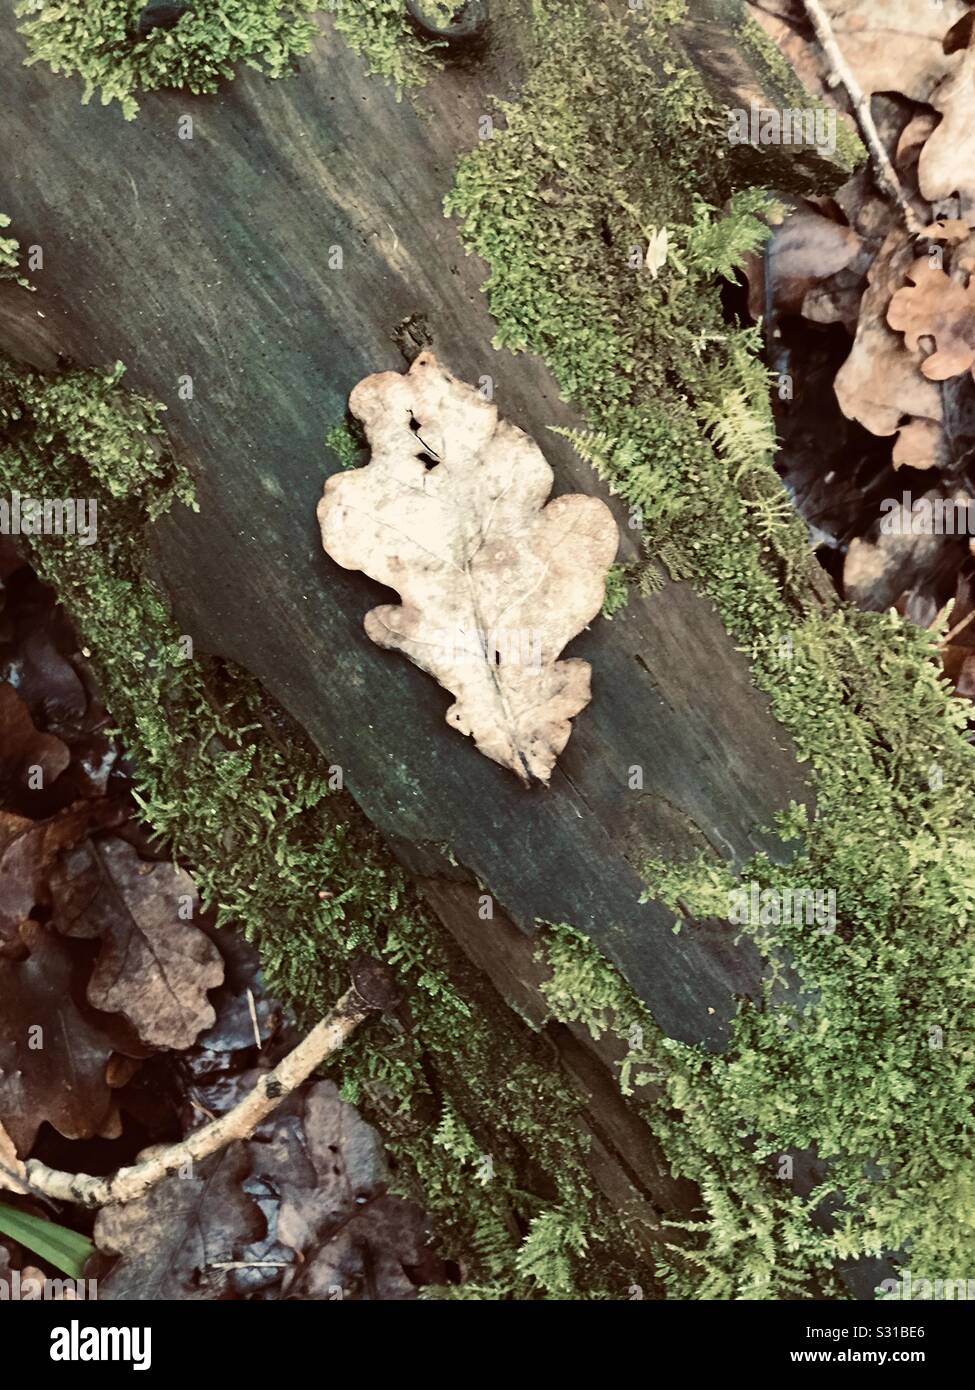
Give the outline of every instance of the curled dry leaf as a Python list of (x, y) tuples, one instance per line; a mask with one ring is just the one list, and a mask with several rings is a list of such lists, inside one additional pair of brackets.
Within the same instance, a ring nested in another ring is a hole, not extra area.
[(893, 160), (896, 170), (902, 181), (908, 185), (912, 191), (917, 191), (918, 174), (917, 169), (922, 149), (938, 124), (938, 117), (931, 110), (923, 109), (915, 112), (899, 135), (893, 153)]
[(970, 369), (975, 361), (975, 280), (965, 287), (950, 278), (944, 270), (922, 257), (915, 261), (908, 275), (910, 284), (894, 293), (888, 309), (887, 322), (895, 331), (904, 333), (906, 346), (912, 351), (918, 350), (922, 336), (934, 339), (937, 348), (920, 363), (923, 375), (931, 381), (943, 381)]
[(87, 998), (95, 1008), (124, 1016), (148, 1045), (177, 1049), (188, 1047), (216, 1018), (206, 992), (222, 983), (225, 969), (217, 948), (191, 920), (198, 897), (190, 875), (172, 864), (143, 862), (121, 838), (85, 842), (66, 856), (50, 878), (56, 925), (64, 934), (101, 939), (101, 951), (87, 987)]
[(365, 616), (365, 631), (378, 645), (403, 652), (456, 696), (446, 719), (490, 758), (515, 772), (526, 786), (533, 776), (546, 783), (571, 733), (570, 720), (590, 701), (590, 665), (581, 659), (557, 660), (562, 649), (601, 610), (606, 576), (618, 547), (618, 532), (609, 509), (598, 499), (573, 494), (547, 503), (554, 475), (535, 442), (513, 425), (500, 419), (496, 407), (444, 369), (431, 352), (419, 354), (407, 375), (389, 372), (368, 377), (351, 392), (350, 408), (364, 426), (373, 454), (368, 466), (329, 478), (317, 510), (324, 549), (342, 567), (361, 570), (401, 594), (402, 604), (377, 607)]

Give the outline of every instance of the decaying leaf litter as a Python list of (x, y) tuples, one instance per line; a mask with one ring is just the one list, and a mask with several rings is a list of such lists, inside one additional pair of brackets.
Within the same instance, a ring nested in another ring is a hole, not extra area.
[[(251, 1134), (123, 1207), (105, 1207), (94, 1222), (83, 1211), (61, 1210), (30, 1189), (25, 1158), (110, 1171), (181, 1138), (228, 1111), (266, 1075), (296, 1040), (280, 1006), (267, 992), (253, 951), (229, 925), (217, 931), (200, 904), (192, 877), (146, 837), (136, 818), (126, 767), (77, 641), (53, 597), (4, 539), (0, 544), (0, 727), (3, 731), (0, 800), (0, 994), (5, 1022), (0, 1039), (0, 1157), (5, 1211), (90, 1230), (95, 1243), (84, 1273), (98, 1281), (99, 1298), (413, 1298), (424, 1283), (443, 1283), (456, 1275), (436, 1256), (426, 1215), (414, 1204), (390, 1193), (392, 1176), (378, 1136), (328, 1082), (310, 1080), (292, 1094)], [(0, 1235), (0, 1280), (37, 1281), (67, 1272)], [(31, 787), (30, 768), (44, 773)]]
[[(907, 0), (822, 0), (835, 42), (866, 96), (878, 132), (910, 211), (910, 217), (881, 191), (874, 164), (863, 165), (833, 196), (791, 201), (789, 213), (773, 231), (764, 256), (747, 265), (750, 313), (763, 321), (769, 361), (779, 380), (772, 397), (782, 446), (779, 468), (826, 564), (845, 597), (867, 609), (895, 608), (922, 626), (946, 628), (941, 649), (946, 672), (963, 696), (975, 693), (975, 631), (972, 624), (973, 541), (966, 532), (969, 503), (975, 499), (975, 318), (972, 275), (975, 258), (975, 12), (960, 0), (930, 6)], [(810, 23), (804, 0), (754, 0), (749, 6), (813, 93), (837, 107), (841, 119), (853, 120), (851, 103)]]

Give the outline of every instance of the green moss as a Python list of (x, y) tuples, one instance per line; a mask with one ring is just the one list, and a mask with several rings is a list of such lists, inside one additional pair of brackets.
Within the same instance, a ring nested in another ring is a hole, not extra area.
[[(0, 485), (31, 496), (94, 497), (98, 503), (98, 544), (82, 547), (70, 537), (35, 537), (31, 557), (75, 618), (136, 772), (137, 796), (147, 822), (193, 870), (204, 901), (217, 907), (220, 920), (236, 919), (257, 944), (272, 986), (307, 1025), (347, 986), (350, 957), (364, 948), (390, 962), (407, 991), (407, 1025), (379, 1019), (342, 1052), (333, 1071), (348, 1097), (364, 1106), (386, 1133), (401, 1188), (425, 1203), (439, 1222), (447, 1247), (491, 1296), (537, 1297), (571, 1290), (586, 1297), (625, 1287), (643, 1258), (606, 1204), (592, 1193), (577, 1095), (566, 1085), (540, 1040), (510, 1013), (424, 907), (378, 836), (338, 784), (335, 770), (244, 672), (188, 654), (164, 598), (147, 574), (146, 521), (173, 506), (192, 505), (192, 481), (167, 453), (159, 407), (121, 390), (119, 367), (105, 374), (70, 371), (49, 378), (0, 357)], [(550, 1211), (590, 1235), (584, 1261), (580, 1236), (531, 1238), (532, 1223)]]
[(117, 100), (129, 120), (138, 112), (138, 95), (162, 88), (182, 88), (195, 93), (215, 93), (221, 81), (231, 79), (239, 62), (277, 78), (290, 69), (298, 57), (309, 52), (316, 29), (311, 16), (321, 7), (316, 0), (208, 0), (180, 17), (173, 29), (157, 29), (141, 39), (136, 36), (137, 21), (144, 6), (143, 0), (85, 0), (85, 4), (51, 3), (47, 0), (18, 0), (14, 11), (26, 21), (19, 27), (30, 49), (27, 63), (44, 62), (55, 71), (80, 76), (84, 82), (83, 101), (87, 103), (97, 91), (104, 105)]
[[(21, 252), (19, 243), (15, 238), (0, 236), (0, 281), (13, 279), (25, 287), (29, 288), (27, 280), (20, 275)], [(10, 218), (0, 213), (0, 231), (10, 225)]]
[(421, 86), (436, 69), (439, 43), (422, 39), (410, 21), (403, 0), (322, 0), (321, 8), (335, 16), (335, 27), (355, 51), (361, 54), (371, 71), (387, 79), (399, 90)]
[[(16, 277), (19, 261), (19, 243), (13, 238), (0, 237), (0, 278), (7, 278)], [(8, 227), (10, 223), (10, 218), (0, 214), (0, 229)]]
[(701, 1193), (701, 1218), (693, 1222), (671, 1224), (669, 1251), (658, 1260), (657, 1271), (671, 1297), (699, 1299), (775, 1299), (843, 1295), (830, 1270), (835, 1253), (831, 1242), (808, 1223), (814, 1200), (800, 1201), (745, 1144), (735, 1094), (727, 1095), (721, 1084), (723, 1060), (666, 1038), (614, 967), (605, 960), (588, 937), (565, 924), (548, 924), (538, 940), (537, 958), (553, 970), (543, 989), (553, 1017), (565, 1023), (582, 1023), (596, 1040), (609, 1030), (625, 1043), (626, 1051), (618, 1069), (622, 1093), (632, 1096), (635, 1088), (653, 1088), (654, 1100), (637, 1107), (661, 1142), (676, 1175), (695, 1181)]
[(324, 439), (325, 446), (331, 450), (338, 458), (343, 468), (349, 468), (357, 466), (361, 462), (362, 448), (361, 443), (354, 437), (347, 424), (343, 421), (330, 428), (326, 433)]
[(607, 575), (604, 601), (602, 608), (602, 615), (610, 619), (625, 606), (629, 595), (629, 567), (623, 564), (614, 564)]
[(181, 17), (173, 28), (154, 30), (144, 38), (137, 38), (136, 27), (145, 0), (85, 0), (85, 4), (65, 4), (42, 0), (16, 0), (15, 13), (25, 21), (19, 26), (28, 46), (27, 63), (44, 62), (54, 71), (83, 78), (83, 102), (88, 103), (97, 92), (103, 105), (118, 101), (127, 119), (136, 117), (140, 95), (161, 89), (184, 89), (196, 94), (212, 94), (244, 64), (275, 79), (294, 69), (298, 59), (309, 52), (317, 30), (316, 13), (332, 15), (336, 29), (374, 71), (402, 90), (422, 85), (436, 68), (439, 42), (424, 40), (409, 20), (402, 0), (218, 0), (205, 0)]
[[(781, 1297), (814, 1286), (834, 1259), (900, 1249), (925, 1273), (970, 1267), (975, 1256), (975, 1206), (970, 1163), (975, 1055), (971, 1025), (973, 978), (964, 925), (975, 905), (975, 850), (970, 831), (974, 754), (966, 736), (967, 708), (951, 696), (937, 661), (936, 638), (890, 615), (861, 614), (824, 601), (804, 529), (792, 513), (773, 466), (774, 435), (758, 335), (728, 326), (716, 280), (763, 237), (763, 192), (736, 184), (742, 170), (727, 159), (716, 108), (676, 54), (658, 13), (618, 24), (583, 4), (539, 2), (536, 63), (519, 102), (504, 106), (504, 128), (462, 161), (448, 204), (470, 248), (489, 262), (488, 290), (500, 345), (541, 354), (592, 428), (572, 436), (580, 451), (641, 521), (647, 555), (711, 598), (809, 769), (818, 813), (788, 868), (756, 859), (742, 877), (779, 889), (810, 886), (836, 893), (840, 926), (829, 935), (800, 925), (756, 932), (774, 980), (791, 960), (815, 992), (815, 1002), (787, 1010), (774, 996), (741, 1009), (731, 1051), (721, 1059), (662, 1040), (639, 1022), (653, 1046), (644, 1071), (670, 1102), (652, 1116), (670, 1157), (701, 1185), (707, 1212), (696, 1255), (675, 1257), (670, 1287), (689, 1296)], [(837, 1229), (828, 1236), (808, 1223), (807, 1209), (760, 1168), (794, 1149), (814, 1149), (830, 1162), (829, 1186), (843, 1193)], [(726, 918), (730, 873), (718, 863), (646, 867), (650, 889)], [(654, 279), (631, 253), (666, 225), (672, 251)], [(606, 1015), (606, 993), (579, 979), (591, 1027)], [(574, 1009), (564, 960), (553, 1004), (564, 1017)]]

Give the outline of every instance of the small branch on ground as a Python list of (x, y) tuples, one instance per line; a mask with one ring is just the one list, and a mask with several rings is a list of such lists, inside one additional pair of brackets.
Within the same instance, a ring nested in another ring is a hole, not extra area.
[(179, 1143), (150, 1150), (144, 1159), (107, 1177), (66, 1173), (32, 1159), (14, 1168), (0, 1160), (0, 1189), (34, 1193), (50, 1199), (92, 1207), (124, 1203), (141, 1197), (163, 1178), (177, 1173), (180, 1168), (211, 1155), (234, 1140), (247, 1138), (262, 1120), (311, 1075), (324, 1060), (341, 1048), (369, 1015), (395, 1007), (398, 995), (388, 968), (369, 958), (362, 958), (353, 966), (353, 985), (311, 1032), (230, 1111), (197, 1129)]
[(828, 16), (819, 0), (803, 0), (806, 13), (815, 31), (818, 40), (829, 61), (836, 78), (843, 86), (852, 104), (860, 131), (872, 159), (876, 179), (883, 193), (898, 206), (912, 235), (917, 235), (924, 230), (924, 224), (911, 204), (882, 142), (871, 112), (869, 100), (840, 50)]

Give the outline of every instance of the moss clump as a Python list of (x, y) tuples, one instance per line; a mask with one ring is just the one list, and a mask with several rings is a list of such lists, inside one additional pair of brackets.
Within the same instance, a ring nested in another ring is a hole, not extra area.
[(353, 49), (362, 55), (370, 70), (391, 82), (399, 91), (423, 85), (437, 67), (437, 50), (444, 45), (437, 42), (423, 39), (409, 19), (405, 4), (400, 0), (321, 0), (321, 8), (334, 16), (335, 27)]
[[(16, 239), (0, 236), (0, 278), (8, 279), (17, 277), (20, 256), (19, 251), (19, 244)], [(10, 226), (10, 218), (4, 215), (0, 215), (0, 229)]]
[(26, 21), (19, 27), (29, 46), (28, 63), (44, 62), (57, 72), (81, 76), (84, 82), (83, 101), (87, 103), (97, 91), (104, 105), (117, 100), (128, 120), (138, 112), (137, 95), (163, 88), (183, 88), (198, 94), (216, 92), (221, 81), (232, 78), (238, 62), (279, 78), (298, 57), (309, 52), (316, 29), (311, 17), (322, 6), (315, 0), (205, 0), (180, 17), (174, 27), (154, 30), (141, 39), (137, 34), (138, 19), (144, 7), (143, 0), (87, 0), (82, 4), (49, 3), (45, 0), (18, 0), (14, 11)]
[(420, 86), (436, 67), (437, 42), (422, 39), (408, 18), (402, 0), (218, 0), (201, 0), (170, 28), (159, 28), (140, 38), (136, 29), (145, 0), (85, 0), (84, 4), (51, 3), (47, 0), (17, 0), (15, 7), (29, 51), (26, 63), (44, 62), (55, 72), (81, 76), (84, 83), (83, 100), (86, 104), (98, 92), (103, 105), (118, 101), (127, 120), (138, 114), (138, 96), (160, 89), (184, 89), (196, 94), (216, 93), (221, 82), (232, 79), (241, 62), (276, 79), (293, 68), (298, 58), (309, 52), (318, 27), (314, 17), (319, 11), (333, 16), (335, 27), (367, 63), (371, 71), (391, 81), (399, 90)]
[[(671, 1287), (689, 1297), (780, 1297), (818, 1277), (830, 1261), (889, 1251), (909, 1251), (912, 1271), (964, 1270), (975, 1260), (975, 1207), (971, 1169), (975, 1044), (971, 1024), (974, 979), (965, 927), (975, 905), (971, 804), (975, 755), (966, 737), (967, 708), (952, 698), (936, 662), (935, 637), (888, 615), (861, 614), (825, 600), (803, 527), (793, 515), (773, 466), (774, 435), (757, 334), (728, 326), (716, 280), (763, 237), (764, 193), (737, 184), (714, 106), (670, 45), (673, 6), (618, 23), (573, 0), (538, 0), (537, 63), (518, 103), (504, 105), (505, 127), (462, 162), (448, 204), (469, 244), (491, 267), (487, 287), (502, 346), (541, 354), (592, 425), (573, 441), (642, 523), (647, 554), (712, 599), (810, 770), (818, 813), (787, 869), (758, 859), (742, 872), (765, 888), (812, 887), (835, 892), (840, 925), (829, 935), (802, 925), (755, 929), (775, 975), (787, 956), (815, 992), (814, 1001), (786, 1008), (779, 994), (741, 1010), (731, 1051), (719, 1059), (657, 1038), (647, 1070), (681, 1120), (655, 1114), (671, 1158), (700, 1183), (708, 1213), (697, 1263), (675, 1262)], [(830, 1170), (811, 1202), (842, 1193), (834, 1229), (826, 1235), (760, 1166), (794, 1149), (814, 1149)], [(725, 918), (732, 877), (718, 863), (646, 867), (651, 892), (700, 900)], [(672, 250), (654, 278), (635, 254), (665, 225)], [(554, 1000), (564, 1015), (571, 988)]]
[(638, 1108), (661, 1142), (675, 1174), (695, 1181), (702, 1195), (701, 1218), (691, 1222), (672, 1223), (670, 1251), (658, 1260), (658, 1274), (671, 1297), (706, 1300), (844, 1297), (831, 1268), (836, 1254), (833, 1242), (809, 1223), (815, 1200), (800, 1201), (762, 1158), (743, 1144), (738, 1097), (722, 1088), (723, 1060), (666, 1038), (616, 970), (585, 935), (564, 924), (548, 924), (539, 938), (537, 957), (553, 971), (543, 988), (553, 1017), (565, 1023), (582, 1023), (595, 1039), (610, 1031), (626, 1044), (618, 1075), (623, 1094), (632, 1095), (635, 1087), (653, 1088), (653, 1103), (641, 1102)]
[(406, 1022), (378, 1020), (341, 1053), (334, 1070), (348, 1097), (364, 1106), (386, 1133), (402, 1188), (425, 1203), (440, 1224), (448, 1251), (460, 1259), (482, 1297), (599, 1296), (624, 1289), (646, 1260), (611, 1210), (592, 1192), (577, 1098), (554, 1067), (541, 1041), (506, 1009), (419, 900), (375, 832), (340, 786), (341, 775), (267, 699), (252, 678), (221, 664), (191, 656), (147, 570), (146, 521), (175, 504), (192, 504), (192, 482), (166, 452), (159, 408), (120, 389), (120, 367), (106, 374), (72, 371), (48, 378), (0, 356), (0, 485), (33, 496), (94, 497), (98, 502), (98, 544), (82, 548), (65, 536), (36, 537), (32, 545), (34, 564), (57, 589), (91, 652), (106, 704), (120, 728), (136, 773), (138, 799), (148, 823), (193, 870), (204, 899), (241, 924), (258, 945), (272, 986), (310, 1023), (347, 987), (349, 958), (363, 948), (387, 960), (406, 988)]
[(624, 607), (629, 595), (629, 567), (623, 564), (614, 564), (607, 574), (604, 600), (602, 608), (602, 615), (610, 619)]
[(337, 456), (343, 468), (352, 468), (359, 464), (362, 454), (362, 447), (345, 422), (340, 422), (327, 431), (324, 438), (325, 446)]

